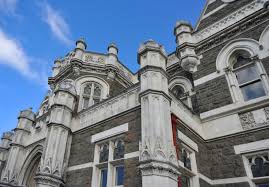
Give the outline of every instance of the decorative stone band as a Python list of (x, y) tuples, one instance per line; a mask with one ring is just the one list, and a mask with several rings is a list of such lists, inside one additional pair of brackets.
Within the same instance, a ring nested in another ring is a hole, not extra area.
[(178, 167), (170, 163), (154, 160), (147, 160), (149, 161), (144, 161), (140, 162), (140, 166), (139, 167), (141, 170), (142, 176), (156, 175), (159, 176), (168, 177), (176, 181), (178, 181), (178, 175), (179, 177), (181, 173), (179, 172)]
[(140, 93), (139, 96), (139, 97), (141, 103), (141, 98), (149, 94), (161, 95), (165, 97), (170, 103), (172, 99), (171, 98), (169, 95), (162, 91), (149, 89), (150, 90), (146, 90), (146, 91)]
[(227, 28), (232, 25), (250, 15), (264, 8), (264, 4), (269, 1), (267, 0), (253, 0), (255, 1), (245, 6), (240, 9), (229, 15), (223, 19), (208, 27), (194, 34), (195, 40), (198, 43), (217, 33), (226, 28)]
[(62, 185), (64, 186), (64, 182), (61, 178), (50, 174), (42, 173), (38, 173), (35, 178), (37, 184), (46, 185), (54, 187), (58, 187)]
[(234, 184), (248, 182), (252, 187), (252, 184), (249, 178), (247, 177), (240, 177), (230, 178), (220, 179), (212, 180), (209, 178), (200, 173), (198, 173), (199, 178), (211, 185), (221, 185)]
[(161, 74), (167, 78), (169, 77), (169, 76), (165, 70), (163, 68), (154, 66), (153, 66), (148, 65), (144, 67), (138, 71), (138, 77), (140, 81), (140, 76), (144, 73), (148, 71), (151, 71), (163, 73)]

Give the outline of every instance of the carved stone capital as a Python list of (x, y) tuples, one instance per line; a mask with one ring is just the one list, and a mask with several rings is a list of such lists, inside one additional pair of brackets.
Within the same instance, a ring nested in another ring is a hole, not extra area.
[(37, 187), (46, 185), (49, 186), (54, 187), (58, 187), (62, 185), (64, 186), (64, 181), (59, 177), (55, 176), (51, 174), (42, 173), (38, 173), (35, 178), (37, 185)]
[(153, 175), (167, 177), (172, 179), (176, 181), (178, 180), (178, 175), (179, 177), (181, 173), (179, 171), (174, 165), (167, 163), (154, 160), (152, 160), (148, 161), (140, 162), (140, 166), (139, 167), (141, 170), (142, 176), (149, 176)]

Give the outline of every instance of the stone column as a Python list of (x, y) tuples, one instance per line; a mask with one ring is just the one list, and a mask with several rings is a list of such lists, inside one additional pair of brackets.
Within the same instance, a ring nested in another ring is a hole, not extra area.
[(24, 146), (28, 136), (30, 132), (30, 128), (31, 128), (35, 121), (35, 114), (33, 113), (31, 108), (26, 110), (21, 111), (19, 116), (18, 119), (18, 124), (16, 129), (14, 129), (14, 136), (11, 143), (10, 148), (9, 155), (7, 161), (6, 166), (3, 173), (2, 178), (1, 184), (4, 186), (14, 186), (18, 185), (18, 179), (19, 173), (22, 167), (23, 162), (25, 157), (25, 150)]
[(0, 144), (0, 178), (1, 178), (3, 170), (4, 170), (5, 164), (8, 158), (8, 153), (10, 146), (11, 140), (12, 142), (13, 133), (11, 132), (5, 132), (2, 137), (1, 139), (2, 139), (1, 143)]
[(76, 102), (76, 93), (74, 85), (71, 81), (64, 81), (59, 85), (57, 87), (54, 93), (55, 95), (52, 107), (50, 121), (48, 125), (48, 131), (46, 141), (46, 146), (43, 154), (41, 159), (40, 168), (35, 178), (36, 179), (37, 187), (58, 187), (64, 185), (64, 178), (65, 172), (67, 165), (67, 159), (70, 146), (69, 145), (71, 134), (70, 126), (72, 117)]
[(138, 58), (141, 68), (139, 73), (140, 75), (140, 88), (141, 86), (140, 100), (141, 104), (142, 134), (140, 150), (140, 167), (142, 174), (142, 182), (144, 187), (148, 186), (161, 187), (167, 186), (172, 187), (177, 187), (178, 183), (177, 179), (180, 174), (178, 170), (178, 163), (175, 148), (173, 144), (173, 139), (171, 119), (170, 104), (171, 99), (168, 94), (168, 82), (166, 70), (167, 56), (163, 47), (155, 42), (151, 40), (144, 43), (139, 49)]

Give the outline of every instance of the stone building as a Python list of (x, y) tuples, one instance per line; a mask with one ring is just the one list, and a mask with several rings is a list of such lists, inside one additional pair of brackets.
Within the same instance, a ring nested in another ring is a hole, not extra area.
[(141, 187), (269, 187), (269, 83), (268, 79), (269, 67), (269, 19), (268, 0), (208, 0), (195, 29), (185, 21), (177, 21), (174, 31), (177, 47), (173, 53), (167, 55), (163, 46), (152, 40), (147, 41), (139, 47), (138, 54), (139, 71), (135, 74), (120, 62), (118, 55), (118, 49), (115, 44), (109, 45), (106, 54), (99, 53), (86, 50), (87, 46), (84, 40), (77, 40), (75, 49), (61, 59), (57, 59), (53, 68), (53, 74), (49, 79), (50, 91), (42, 102), (38, 113), (28, 109), (20, 111), (17, 128), (12, 132), (3, 133), (0, 149), (0, 186), (25, 187), (91, 187)]

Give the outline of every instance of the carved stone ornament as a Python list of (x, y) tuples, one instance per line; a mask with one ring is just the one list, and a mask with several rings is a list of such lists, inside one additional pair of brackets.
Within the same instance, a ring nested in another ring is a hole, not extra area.
[(255, 120), (253, 113), (251, 112), (244, 113), (239, 115), (239, 116), (241, 123), (242, 126), (244, 130), (247, 130), (259, 127), (266, 125), (269, 125), (269, 107), (267, 107), (263, 109), (265, 115), (266, 121), (264, 121), (259, 123), (258, 124)]

